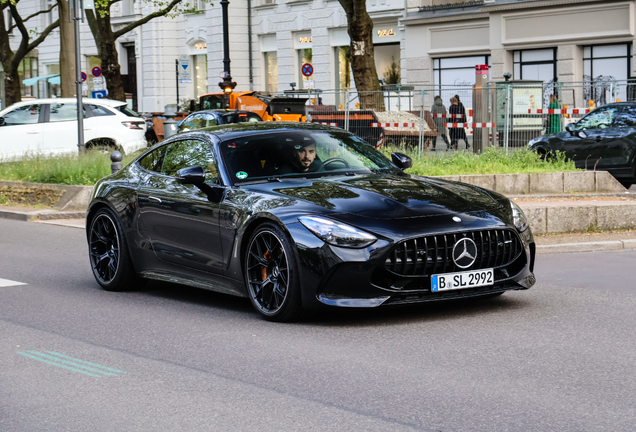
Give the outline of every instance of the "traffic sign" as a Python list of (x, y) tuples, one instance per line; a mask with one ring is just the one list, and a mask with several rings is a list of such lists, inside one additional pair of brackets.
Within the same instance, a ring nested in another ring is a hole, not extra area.
[(311, 64), (307, 63), (306, 63), (302, 65), (302, 74), (307, 77), (311, 76), (313, 73), (313, 67)]
[(107, 95), (107, 91), (105, 90), (101, 90), (97, 91), (92, 91), (92, 97), (95, 98), (99, 99), (100, 98), (105, 98)]
[(87, 76), (85, 72), (81, 72), (82, 83), (83, 82), (85, 82), (87, 78)]
[(94, 67), (92, 70), (92, 74), (94, 77), (98, 77), (101, 76), (102, 72), (101, 68), (99, 67)]
[(192, 69), (190, 66), (190, 57), (187, 55), (180, 55), (178, 59), (179, 63), (178, 69), (179, 83), (192, 83)]

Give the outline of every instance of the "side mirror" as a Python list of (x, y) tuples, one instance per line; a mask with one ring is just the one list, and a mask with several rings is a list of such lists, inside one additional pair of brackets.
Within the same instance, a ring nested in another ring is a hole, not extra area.
[(403, 170), (407, 169), (412, 167), (412, 162), (411, 158), (404, 154), (395, 152), (391, 154), (391, 159), (394, 164), (399, 168)]
[(569, 124), (565, 127), (566, 131), (571, 132), (569, 133), (573, 133), (575, 129), (575, 125), (571, 123)]
[(206, 175), (203, 166), (193, 166), (191, 167), (183, 168), (177, 171), (175, 176), (178, 183), (183, 184), (188, 184), (199, 185), (204, 183)]
[(0, 117), (0, 126), (4, 126), (6, 123), (4, 118), (2, 117)]

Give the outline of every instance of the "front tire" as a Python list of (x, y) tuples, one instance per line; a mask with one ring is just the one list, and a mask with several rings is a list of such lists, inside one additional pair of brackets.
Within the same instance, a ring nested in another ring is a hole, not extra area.
[(295, 257), (290, 239), (286, 233), (279, 227), (269, 222), (258, 227), (254, 232), (249, 241), (244, 260), (245, 280), (249, 297), (256, 310), (267, 320), (280, 322), (293, 320), (299, 318), (303, 312), (301, 301), (300, 284)]
[(97, 211), (90, 223), (89, 237), (89, 256), (93, 275), (102, 288), (108, 291), (125, 291), (133, 288), (137, 279), (120, 223), (114, 212), (107, 208), (103, 208)]

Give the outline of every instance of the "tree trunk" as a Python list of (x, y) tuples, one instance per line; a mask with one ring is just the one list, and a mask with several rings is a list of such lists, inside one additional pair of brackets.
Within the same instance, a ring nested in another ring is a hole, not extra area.
[(6, 104), (2, 107), (5, 108), (17, 102), (21, 102), (21, 91), (20, 78), (17, 70), (10, 71), (5, 69), (5, 78), (4, 82), (5, 86), (5, 94)]
[(98, 12), (94, 14), (90, 11), (87, 11), (87, 18), (94, 37), (101, 63), (102, 73), (106, 82), (109, 98), (125, 102), (126, 101), (123, 81), (121, 75), (121, 68), (118, 59), (118, 55), (115, 42), (116, 38), (111, 25), (109, 13), (103, 16)]
[(61, 96), (65, 98), (71, 98), (76, 96), (76, 87), (75, 53), (74, 24), (68, 20), (69, 12), (69, 5), (68, 0), (57, 0), (60, 19), (60, 54), (59, 58), (60, 64)]
[(348, 27), (348, 33), (350, 37), (350, 58), (351, 66), (362, 109), (384, 110), (384, 104), (379, 81), (374, 59), (373, 36), (373, 22), (366, 9), (366, 0), (339, 0), (347, 15)]

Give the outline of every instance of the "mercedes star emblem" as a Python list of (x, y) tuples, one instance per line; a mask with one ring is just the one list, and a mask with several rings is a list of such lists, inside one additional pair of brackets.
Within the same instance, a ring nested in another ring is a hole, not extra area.
[(475, 242), (469, 238), (463, 238), (454, 245), (453, 252), (453, 260), (458, 267), (462, 269), (465, 269), (473, 265), (476, 259), (477, 255), (477, 248)]

